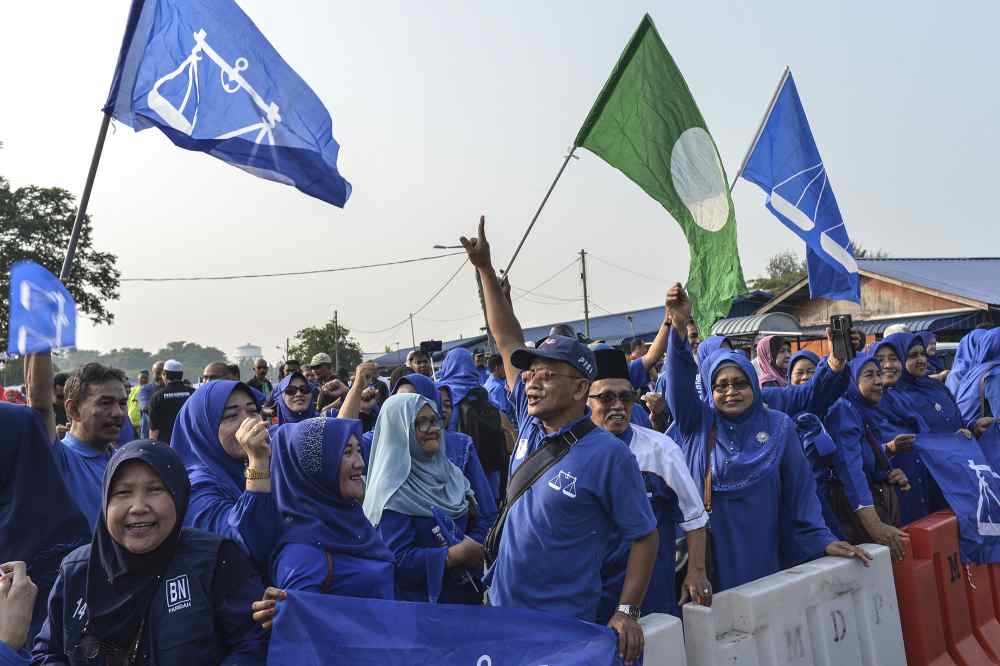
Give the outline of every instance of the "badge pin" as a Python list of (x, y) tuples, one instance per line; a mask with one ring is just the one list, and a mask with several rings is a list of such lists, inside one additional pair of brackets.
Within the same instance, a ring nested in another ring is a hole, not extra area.
[(759, 443), (763, 445), (767, 443), (769, 439), (769, 433), (762, 431), (757, 433), (756, 438)]

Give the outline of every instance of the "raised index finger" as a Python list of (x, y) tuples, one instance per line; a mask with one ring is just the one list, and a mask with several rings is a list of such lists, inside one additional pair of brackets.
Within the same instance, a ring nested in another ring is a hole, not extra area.
[(480, 244), (480, 248), (485, 242), (485, 216), (481, 215), (478, 228), (478, 237)]

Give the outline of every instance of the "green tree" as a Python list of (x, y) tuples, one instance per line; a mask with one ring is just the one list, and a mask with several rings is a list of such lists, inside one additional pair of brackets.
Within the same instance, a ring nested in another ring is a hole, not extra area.
[[(0, 346), (7, 347), (9, 312), (9, 274), (11, 265), (16, 261), (31, 260), (43, 266), (54, 274), (59, 274), (71, 233), (76, 210), (76, 203), (73, 195), (64, 189), (27, 186), (12, 190), (7, 180), (0, 176)], [(76, 301), (78, 312), (85, 314), (95, 323), (111, 323), (115, 317), (108, 308), (108, 303), (118, 298), (120, 272), (116, 269), (116, 255), (97, 251), (93, 246), (90, 216), (85, 216), (77, 246), (73, 271), (65, 285)]]
[(871, 251), (852, 241), (848, 248), (852, 255), (856, 259), (876, 259), (889, 258), (889, 253), (882, 250), (877, 250)]
[(320, 327), (307, 327), (297, 332), (294, 341), (289, 348), (289, 358), (300, 359), (303, 364), (309, 363), (313, 355), (323, 352), (329, 354), (332, 360), (336, 360), (337, 342), (339, 338), (339, 353), (340, 369), (353, 373), (354, 368), (362, 361), (362, 352), (360, 344), (350, 336), (350, 331), (342, 326), (337, 327), (332, 319)]
[(766, 269), (766, 276), (753, 279), (748, 282), (749, 288), (757, 290), (764, 290), (776, 294), (784, 290), (807, 276), (807, 267), (805, 261), (801, 259), (794, 253), (790, 251), (782, 251), (769, 259)]
[(174, 341), (168, 343), (165, 347), (157, 351), (153, 356), (153, 360), (164, 360), (173, 359), (183, 363), (185, 376), (193, 381), (197, 381), (201, 376), (202, 369), (210, 363), (217, 362), (230, 363), (224, 352), (217, 348), (210, 346), (205, 347), (193, 342), (181, 341)]

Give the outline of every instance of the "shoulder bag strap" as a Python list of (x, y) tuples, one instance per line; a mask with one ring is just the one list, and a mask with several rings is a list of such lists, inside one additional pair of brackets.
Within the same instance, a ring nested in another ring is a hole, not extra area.
[(562, 435), (551, 439), (530, 454), (518, 468), (510, 480), (507, 489), (507, 497), (497, 521), (487, 536), (485, 550), (490, 563), (495, 560), (498, 552), (500, 539), (508, 513), (515, 502), (546, 472), (567, 453), (572, 445), (596, 427), (590, 419), (586, 418)]
[(326, 563), (326, 574), (320, 588), (321, 593), (326, 594), (330, 592), (333, 581), (334, 568), (331, 554), (328, 552), (324, 552)]
[(875, 457), (876, 468), (883, 468), (887, 470), (891, 468), (889, 461), (881, 445), (875, 438), (871, 431), (870, 427), (866, 424), (864, 427), (864, 436), (870, 447)]
[(711, 514), (712, 508), (712, 484), (713, 474), (712, 459), (715, 446), (717, 433), (715, 419), (712, 417), (707, 436), (706, 447), (706, 468), (704, 480), (703, 495), (703, 502), (706, 513)]

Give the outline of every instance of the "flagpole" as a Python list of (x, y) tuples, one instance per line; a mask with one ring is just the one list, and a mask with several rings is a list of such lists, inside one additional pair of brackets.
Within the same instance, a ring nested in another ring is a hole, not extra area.
[(574, 154), (577, 146), (574, 145), (565, 159), (529, 224), (506, 267), (502, 272), (505, 279), (511, 268), (546, 203), (564, 171), (571, 158), (575, 158)]
[(786, 80), (790, 73), (790, 68), (786, 65), (771, 99), (750, 146), (747, 151), (733, 180), (729, 188), (730, 195), (731, 194), (745, 167), (757, 144), (769, 117), (777, 100), (779, 94)]
[(96, 173), (102, 153), (111, 117), (110, 113), (104, 112), (102, 121), (83, 192), (81, 196), (71, 235), (59, 278), (65, 284), (72, 270), (74, 257), (82, 225), (86, 212)]

